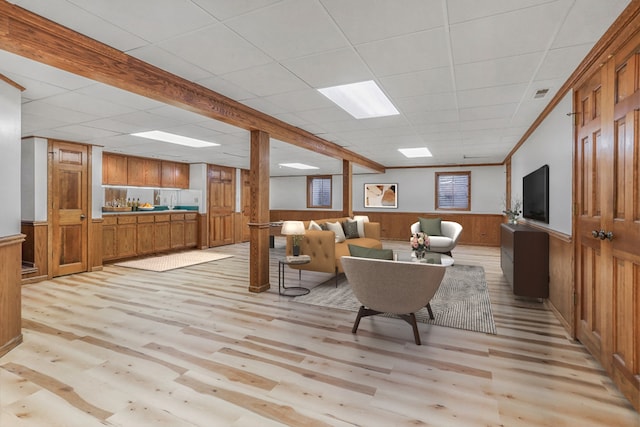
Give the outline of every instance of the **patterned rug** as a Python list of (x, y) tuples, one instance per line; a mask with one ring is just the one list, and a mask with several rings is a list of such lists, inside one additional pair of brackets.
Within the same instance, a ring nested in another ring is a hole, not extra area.
[(161, 272), (193, 265), (222, 259), (231, 257), (232, 255), (197, 250), (199, 251), (195, 251), (181, 252), (165, 255), (139, 259), (123, 262), (116, 263), (113, 265), (124, 267)]
[[(435, 319), (430, 320), (426, 307), (415, 314), (418, 322), (491, 334), (497, 334), (496, 328), (492, 313), (489, 295), (483, 268), (479, 266), (456, 265), (447, 268), (444, 278), (431, 303)], [(353, 294), (349, 285), (344, 277), (336, 289), (333, 280), (313, 288), (309, 294), (292, 298), (293, 301), (312, 305), (324, 306), (357, 312), (361, 304), (357, 300)]]

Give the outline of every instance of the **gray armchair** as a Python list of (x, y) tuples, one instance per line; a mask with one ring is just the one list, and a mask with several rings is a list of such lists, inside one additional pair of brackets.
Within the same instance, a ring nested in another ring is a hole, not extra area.
[(385, 313), (396, 314), (412, 326), (414, 334), (415, 344), (422, 345), (414, 313), (422, 308), (427, 307), (430, 316), (433, 320), (433, 314), (429, 303), (439, 287), (444, 276), (446, 267), (436, 264), (430, 264), (415, 262), (403, 262), (343, 256), (342, 263), (345, 274), (354, 294), (361, 304), (356, 320), (352, 329), (352, 334), (356, 332), (362, 317)]

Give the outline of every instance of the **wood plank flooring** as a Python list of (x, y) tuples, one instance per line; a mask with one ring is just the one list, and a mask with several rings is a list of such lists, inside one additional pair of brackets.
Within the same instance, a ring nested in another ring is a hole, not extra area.
[[(161, 273), (109, 266), (102, 271), (61, 277), (23, 287), (24, 343), (0, 359), (0, 427), (45, 426), (226, 426), (243, 427), (268, 426), (640, 426), (640, 418), (581, 344), (570, 340), (556, 317), (540, 303), (515, 299), (501, 273), (498, 248), (460, 246), (453, 252), (457, 263), (484, 266), (498, 335), (419, 324), (423, 346), (415, 346), (410, 326), (400, 320), (381, 317), (363, 319), (356, 335), (350, 333), (355, 313), (301, 304), (277, 294), (277, 255), (283, 242), (277, 239), (271, 262), (271, 291), (257, 294), (248, 293), (248, 244), (232, 245), (213, 249), (235, 257)], [(287, 285), (311, 286), (333, 278), (324, 273), (303, 272), (301, 282), (296, 271), (286, 268)], [(405, 242), (384, 242), (384, 246), (405, 249)]]

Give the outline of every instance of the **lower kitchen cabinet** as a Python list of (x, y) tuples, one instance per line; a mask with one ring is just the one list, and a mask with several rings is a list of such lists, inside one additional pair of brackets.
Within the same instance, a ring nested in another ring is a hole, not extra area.
[(197, 213), (150, 213), (148, 214), (119, 214), (105, 215), (103, 221), (103, 261), (108, 261), (182, 249), (197, 246), (198, 226)]

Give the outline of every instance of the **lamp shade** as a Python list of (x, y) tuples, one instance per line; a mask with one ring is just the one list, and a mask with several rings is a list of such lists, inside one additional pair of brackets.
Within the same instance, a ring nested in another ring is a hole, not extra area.
[(281, 234), (286, 235), (301, 235), (305, 234), (305, 229), (303, 221), (284, 221), (281, 230)]

